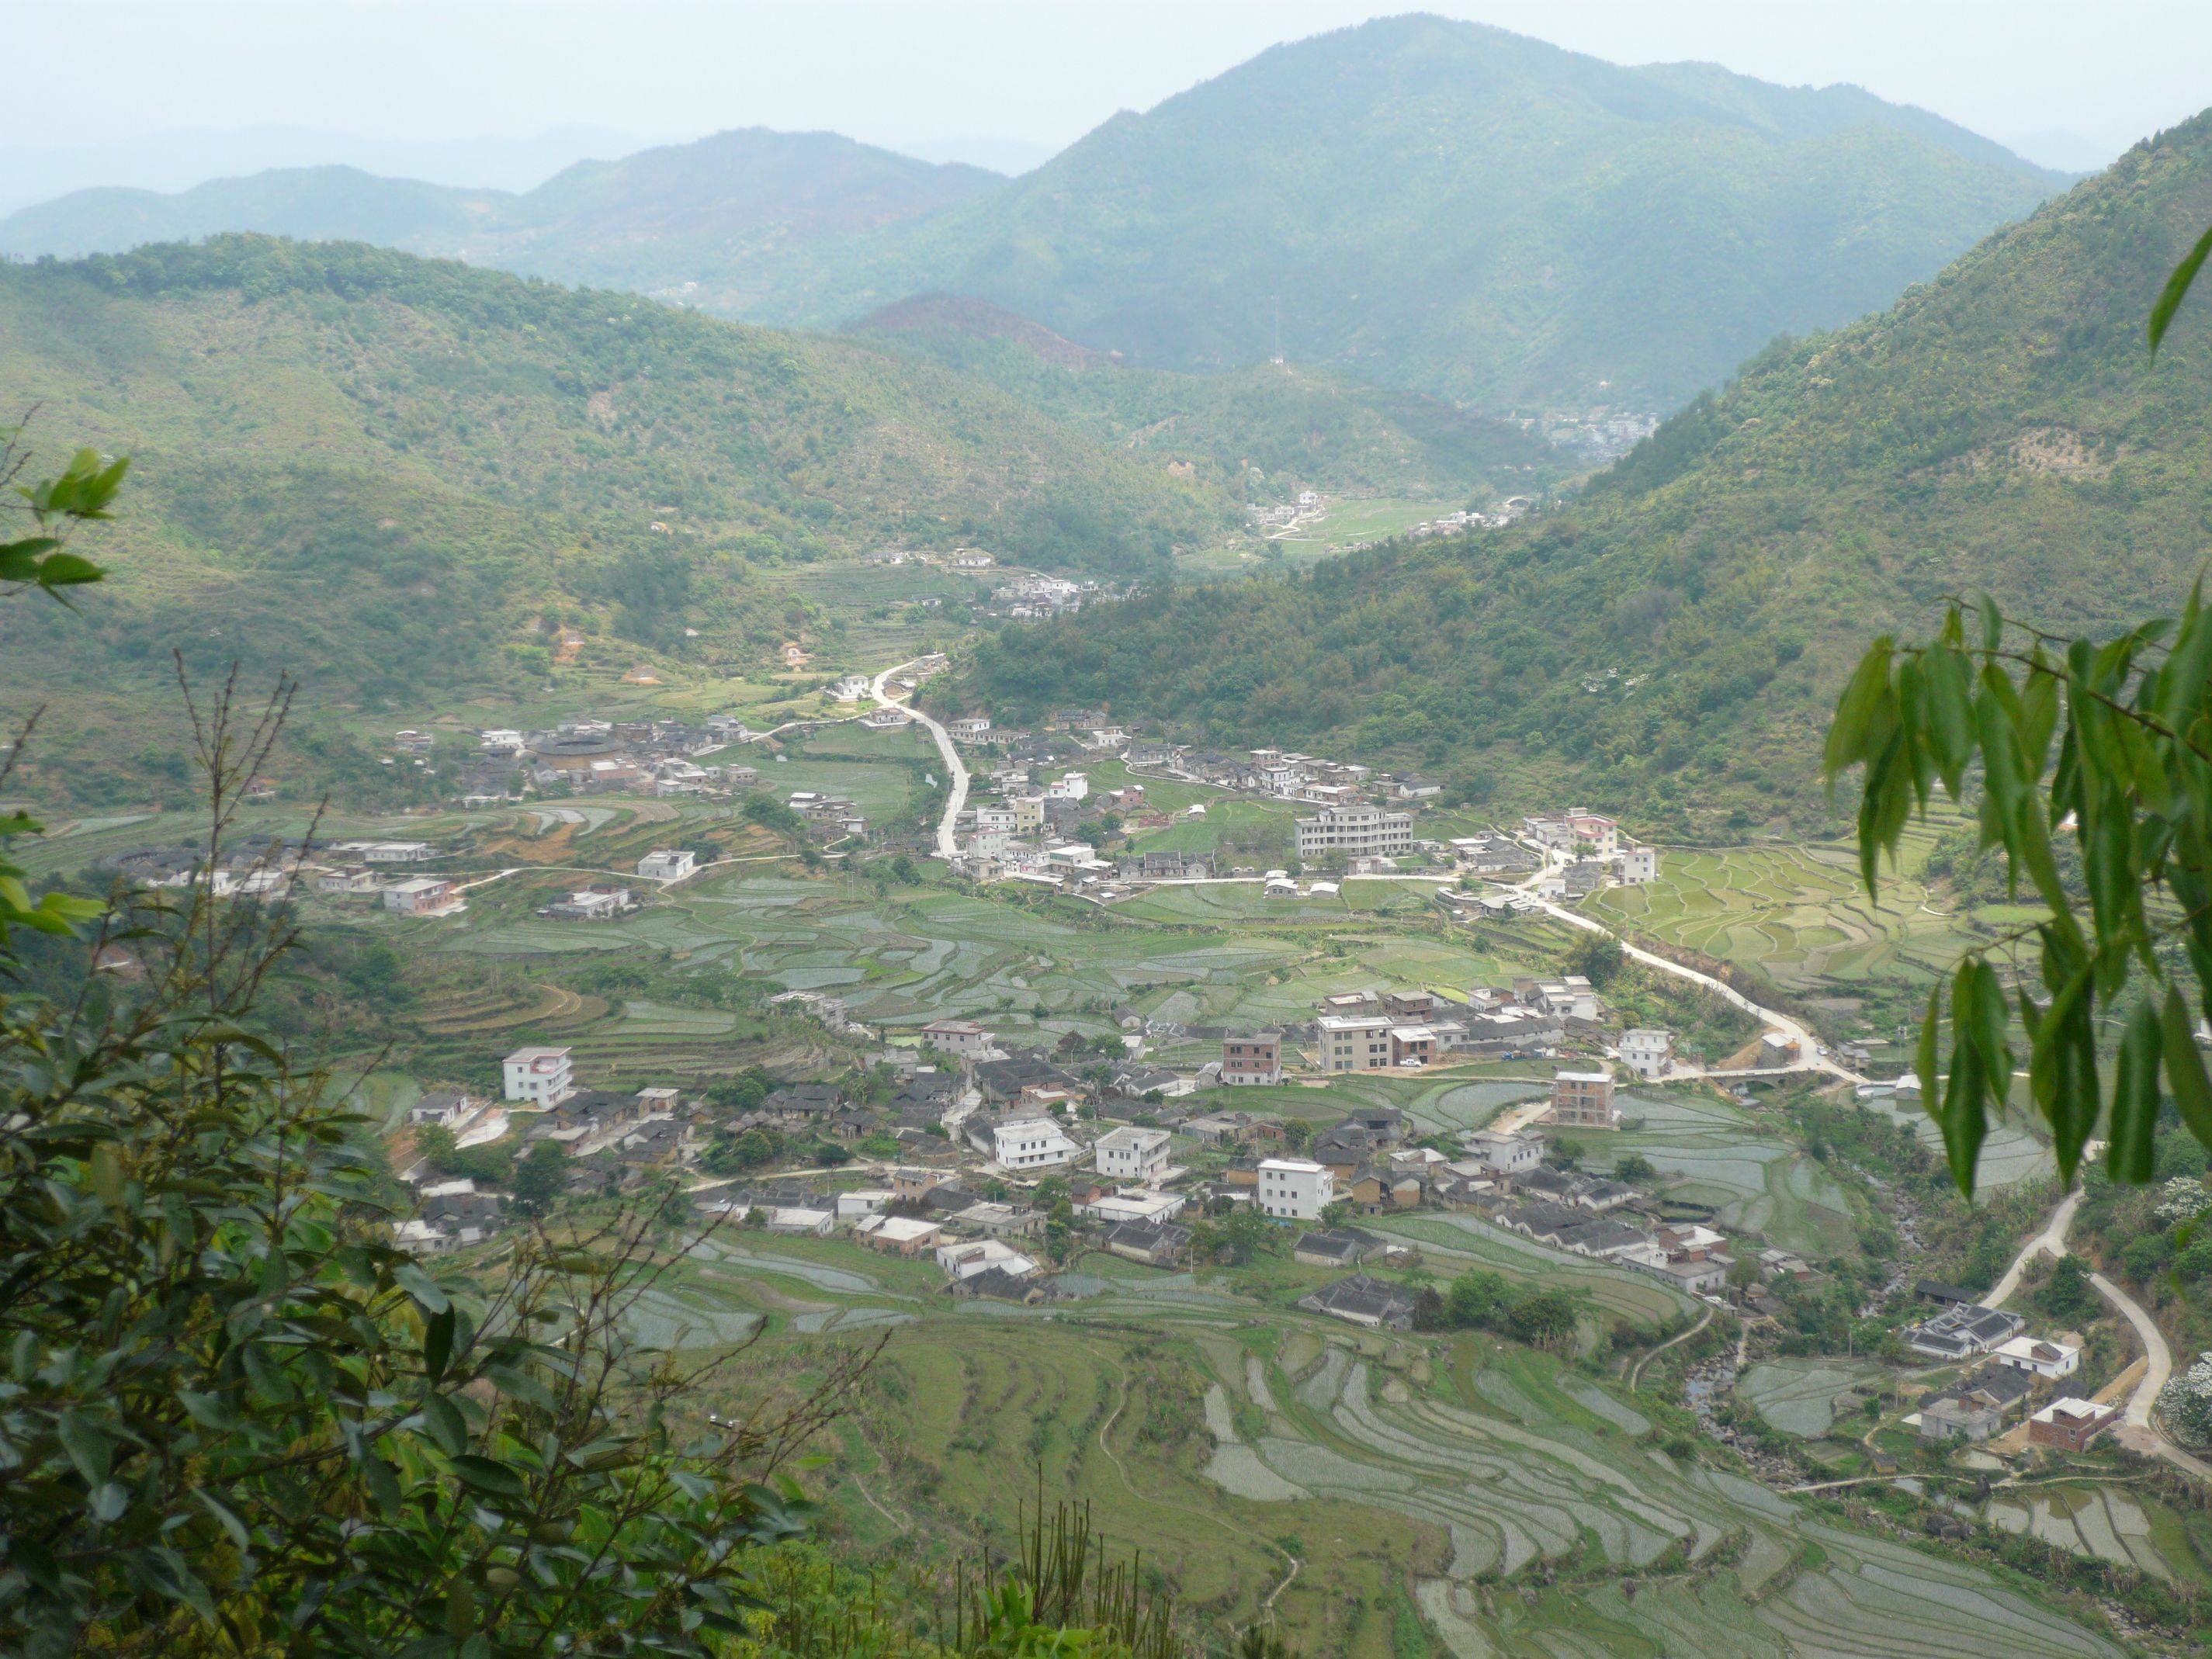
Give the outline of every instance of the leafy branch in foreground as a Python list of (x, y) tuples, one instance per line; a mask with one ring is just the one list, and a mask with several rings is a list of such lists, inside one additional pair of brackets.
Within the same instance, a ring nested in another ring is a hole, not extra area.
[(65, 544), (70, 531), (79, 525), (106, 520), (130, 463), (127, 458), (107, 459), (88, 447), (77, 451), (61, 474), (27, 484), (17, 482), (28, 465), (29, 453), (23, 441), (23, 425), (0, 428), (0, 485), (13, 499), (5, 503), (9, 509), (31, 520), (30, 535), (0, 541), (0, 593), (13, 586), (29, 585), (66, 604), (65, 588), (102, 580), (106, 573), (88, 559), (67, 550)]
[[(2048, 915), (1960, 961), (1948, 987), (1951, 1046), (1948, 1074), (1941, 1073), (1944, 987), (1931, 991), (1916, 1057), (1925, 1102), (1942, 1127), (1954, 1179), (1970, 1194), (1988, 1122), (2006, 1114), (2014, 1073), (2013, 1018), (2027, 1036), (2030, 1097), (2050, 1127), (2062, 1180), (2070, 1184), (2100, 1117), (2107, 1120), (2107, 1165), (2115, 1179), (2138, 1185), (2151, 1180), (2161, 1083), (2188, 1130), (2212, 1147), (2212, 1085), (2194, 1034), (2212, 985), (2212, 626), (2198, 585), (2179, 619), (2154, 619), (2105, 643), (2054, 636), (2004, 617), (1992, 602), (1951, 604), (1936, 640), (1918, 647), (1877, 639), (1842, 694), (1822, 760), (1829, 781), (1863, 766), (1858, 821), (1863, 880), (1875, 892), (1881, 853), (1895, 857), (1907, 819), (1927, 807), (1936, 784), (1960, 802), (1977, 775), (1981, 844), (2004, 848), (2014, 892), (2023, 874)], [(2098, 1071), (2099, 1011), (2125, 1021), (2107, 1117)], [(2054, 844), (2070, 834), (2081, 856), (2080, 883), (2063, 878)], [(2031, 970), (2010, 959), (2030, 939), (2038, 946)]]

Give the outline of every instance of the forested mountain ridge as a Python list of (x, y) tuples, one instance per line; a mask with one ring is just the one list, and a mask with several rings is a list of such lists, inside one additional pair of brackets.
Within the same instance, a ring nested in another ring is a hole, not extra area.
[(1164, 716), (1226, 737), (1409, 755), (1451, 769), (1463, 791), (1567, 789), (1642, 805), (1656, 826), (1820, 813), (1817, 739), (1839, 681), (1875, 632), (1925, 630), (1942, 594), (1986, 588), (2018, 612), (2057, 627), (2118, 624), (2179, 601), (2212, 541), (2212, 322), (2186, 307), (2155, 364), (2144, 349), (2143, 319), (2170, 267), (2212, 218), (2212, 114), (2146, 143), (2024, 222), (1997, 233), (1881, 316), (1762, 354), (1725, 392), (1697, 402), (1571, 502), (1507, 532), (1382, 551), (1225, 590), (1165, 592), (1037, 631), (1006, 630), (980, 649), (973, 694), (1011, 713), (1042, 701), (1109, 701), (1117, 716)]
[(258, 679), (288, 667), (318, 696), (385, 697), (445, 686), (500, 685), (538, 671), (560, 625), (681, 659), (757, 662), (798, 622), (750, 576), (755, 566), (890, 544), (947, 546), (970, 541), (1062, 566), (1150, 570), (1182, 541), (1212, 536), (1233, 517), (1228, 500), (1040, 417), (991, 387), (851, 342), (778, 335), (602, 292), (574, 290), (368, 247), (230, 237), (68, 264), (0, 268), (0, 409), (36, 409), (33, 443), (88, 444), (134, 457), (132, 511), (114, 527), (104, 603), (83, 620), (18, 606), (0, 641), (0, 678), (52, 686), (74, 678), (107, 687), (160, 673), (172, 641), (197, 667), (240, 659)]
[(1281, 45), (1141, 114), (1125, 112), (1019, 179), (916, 161), (830, 135), (743, 131), (573, 168), (527, 195), (453, 191), (330, 168), (224, 181), (168, 198), (141, 191), (83, 191), (0, 222), (0, 252), (72, 253), (236, 228), (372, 240), (556, 278), (638, 289), (757, 322), (833, 327), (919, 294), (943, 291), (995, 302), (1073, 340), (1154, 367), (1215, 371), (1266, 361), (1279, 301), (1284, 350), (1293, 360), (1484, 410), (1670, 409), (1719, 380), (1778, 332), (1835, 325), (1878, 307), (2059, 186), (2061, 179), (1925, 112), (1890, 105), (1854, 88), (1784, 88), (1701, 64), (1625, 68), (1486, 27), (1413, 15)]
[(1072, 341), (988, 301), (941, 294), (915, 296), (855, 321), (847, 333), (988, 381), (1067, 425), (1129, 449), (1184, 459), (1244, 501), (1276, 501), (1301, 486), (1419, 497), (1480, 498), (1540, 490), (1567, 471), (1558, 450), (1517, 424), (1485, 416), (1425, 394), (1375, 386), (1310, 365), (1264, 363), (1206, 375), (1136, 367)]
[(720, 132), (690, 143), (654, 147), (612, 161), (579, 161), (528, 192), (467, 189), (379, 176), (348, 166), (288, 168), (210, 182), (175, 194), (115, 187), (80, 191), (0, 220), (0, 254), (68, 257), (233, 232), (368, 242), (579, 283), (651, 289), (712, 274), (748, 270), (762, 283), (804, 248), (942, 208), (1001, 181), (981, 167), (925, 162), (827, 132), (786, 133), (756, 128)]
[(1125, 112), (1024, 178), (883, 233), (868, 260), (825, 272), (813, 293), (768, 314), (822, 324), (927, 288), (988, 298), (1086, 344), (1158, 366), (1217, 368), (1267, 356), (1278, 298), (1287, 355), (1492, 410), (1598, 404), (1668, 409), (1716, 382), (1778, 331), (1838, 325), (1881, 305), (2051, 191), (2060, 179), (1958, 128), (1850, 88), (1785, 89), (1698, 64), (1627, 69), (1486, 27), (1417, 15), (1382, 20), (1275, 48), (1140, 115)]

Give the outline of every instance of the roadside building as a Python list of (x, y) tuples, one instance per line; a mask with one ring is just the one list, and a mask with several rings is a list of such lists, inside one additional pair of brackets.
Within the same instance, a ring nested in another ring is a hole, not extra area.
[(1316, 1023), (1322, 1069), (1332, 1073), (1381, 1069), (1391, 1065), (1390, 1019), (1381, 1015), (1324, 1013)]
[(575, 1092), (571, 1052), (568, 1047), (527, 1047), (511, 1053), (503, 1060), (503, 1098), (541, 1108), (555, 1107)]
[(1413, 817), (1409, 812), (1388, 811), (1370, 805), (1355, 805), (1329, 808), (1315, 817), (1295, 820), (1297, 854), (1302, 862), (1319, 863), (1337, 854), (1347, 858), (1396, 856), (1413, 851)]
[(2030, 1416), (2027, 1434), (2032, 1444), (2072, 1452), (2082, 1452), (2101, 1433), (2120, 1418), (2119, 1407), (2102, 1406), (2087, 1400), (2069, 1396), (2057, 1400)]

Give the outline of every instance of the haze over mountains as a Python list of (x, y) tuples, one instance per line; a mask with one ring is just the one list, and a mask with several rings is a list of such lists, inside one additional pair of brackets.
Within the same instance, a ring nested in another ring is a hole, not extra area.
[(1266, 360), (1279, 301), (1285, 352), (1292, 358), (1486, 410), (1677, 406), (1779, 331), (1833, 325), (1883, 303), (2063, 182), (1963, 128), (1848, 88), (1784, 89), (1698, 64), (1626, 69), (1486, 27), (1413, 15), (1279, 47), (1142, 115), (1124, 113), (1021, 179), (920, 161), (829, 135), (741, 131), (571, 169), (520, 197), (313, 168), (220, 181), (171, 198), (128, 190), (79, 192), (0, 223), (0, 252), (70, 254), (230, 230), (368, 240), (565, 280), (635, 288), (755, 321), (833, 327), (918, 294), (941, 292), (992, 301), (1084, 345), (1156, 367), (1212, 371)]
[(1204, 590), (1175, 590), (1030, 631), (1006, 630), (982, 649), (971, 694), (997, 709), (1110, 699), (1116, 716), (1183, 720), (1221, 738), (1420, 755), (1476, 787), (1516, 773), (1642, 805), (1656, 824), (1721, 811), (1818, 814), (1818, 735), (1847, 667), (1881, 628), (1925, 632), (1944, 594), (1985, 589), (2018, 613), (2065, 629), (2119, 624), (2179, 602), (2212, 535), (2203, 483), (2212, 471), (2212, 320), (2186, 307), (2154, 367), (2143, 347), (2143, 320), (2168, 270), (2212, 218), (2212, 113), (2149, 141), (2021, 224), (1999, 232), (1889, 309), (1840, 331), (1765, 352), (1727, 391), (1685, 411), (1574, 501), (1509, 531), (1333, 561), (1301, 575)]

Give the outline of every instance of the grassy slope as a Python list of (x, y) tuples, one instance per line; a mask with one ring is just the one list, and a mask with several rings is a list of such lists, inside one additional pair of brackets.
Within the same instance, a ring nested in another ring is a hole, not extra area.
[(995, 705), (1111, 696), (1116, 714), (1165, 714), (1258, 740), (1407, 753), (1538, 793), (1566, 786), (1641, 807), (1662, 831), (1708, 830), (1725, 813), (1818, 815), (1816, 742), (1833, 689), (1881, 628), (1925, 629), (1943, 593), (1985, 586), (2010, 605), (2057, 627), (2103, 626), (2176, 601), (2203, 556), (2202, 481), (2212, 467), (2212, 429), (2204, 418), (2212, 342), (2202, 307), (2185, 315), (2154, 368), (2142, 351), (2142, 321), (2167, 268), (2212, 216), (2212, 121), (2200, 117), (1988, 241), (1881, 316), (1761, 356), (1725, 394), (1685, 412), (1568, 508), (1508, 533), (1333, 562), (1305, 576), (1086, 612), (1073, 626), (999, 638), (981, 653), (982, 692)]
[(539, 645), (544, 617), (699, 662), (749, 662), (802, 622), (754, 568), (896, 540), (924, 544), (977, 539), (1030, 557), (1144, 568), (1224, 522), (1227, 501), (1020, 408), (998, 390), (850, 343), (778, 336), (591, 292), (571, 292), (366, 248), (236, 239), (81, 264), (0, 270), (0, 410), (39, 409), (33, 441), (54, 447), (85, 441), (137, 459), (123, 519), (100, 542), (116, 579), (77, 619), (32, 608), (1, 644), (14, 679), (53, 689), (70, 673), (104, 685), (156, 675), (173, 641), (201, 666), (241, 658), (258, 676), (286, 666), (320, 696), (417, 694), (428, 687), (512, 684)]

